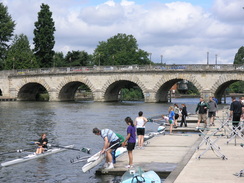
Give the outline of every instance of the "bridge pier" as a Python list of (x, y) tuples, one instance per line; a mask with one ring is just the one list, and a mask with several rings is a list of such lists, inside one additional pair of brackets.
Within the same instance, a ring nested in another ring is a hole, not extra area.
[(211, 93), (209, 89), (205, 90), (204, 89), (201, 93), (201, 97), (203, 98), (205, 102), (208, 102), (209, 101), (209, 97), (213, 96), (215, 95)]
[(61, 101), (58, 96), (58, 92), (57, 89), (53, 89), (55, 88), (51, 89), (52, 90), (48, 91), (49, 97), (49, 101), (58, 102), (56, 101)]
[(157, 102), (156, 99), (156, 93), (152, 91), (148, 91), (144, 93), (144, 102), (147, 103), (153, 103)]
[(104, 102), (105, 100), (103, 96), (103, 95), (102, 91), (98, 90), (96, 91), (94, 91), (93, 94), (94, 101), (99, 102)]

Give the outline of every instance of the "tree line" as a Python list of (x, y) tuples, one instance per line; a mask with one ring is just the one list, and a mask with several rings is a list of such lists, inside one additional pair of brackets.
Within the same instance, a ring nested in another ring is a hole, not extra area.
[[(34, 24), (34, 28), (33, 32), (34, 36), (33, 41), (34, 48), (32, 50), (27, 36), (23, 33), (19, 35), (13, 35), (16, 23), (8, 12), (8, 8), (1, 3), (0, 4), (0, 70), (23, 69), (39, 68), (62, 67), (87, 66), (121, 65), (131, 65), (135, 64), (142, 65), (155, 64), (149, 59), (150, 53), (139, 48), (137, 42), (137, 41), (133, 35), (128, 35), (121, 33), (107, 39), (107, 41), (100, 41), (92, 54), (88, 54), (85, 50), (70, 51), (65, 55), (61, 52), (55, 52), (53, 49), (55, 45), (55, 38), (54, 34), (56, 30), (50, 7), (46, 4), (41, 3), (40, 10), (37, 15), (37, 20)], [(238, 51), (235, 56), (233, 64), (244, 64), (244, 47), (242, 46)], [(235, 92), (244, 91), (244, 85), (242, 81), (232, 84), (231, 91)]]

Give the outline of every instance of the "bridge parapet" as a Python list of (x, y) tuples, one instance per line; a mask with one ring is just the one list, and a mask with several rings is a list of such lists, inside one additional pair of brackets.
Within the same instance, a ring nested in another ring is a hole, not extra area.
[(142, 66), (136, 65), (132, 65), (122, 66), (124, 65), (116, 66), (90, 66), (68, 67), (59, 67), (51, 68), (29, 69), (24, 69), (12, 70), (10, 73), (11, 76), (16, 75), (32, 75), (49, 74), (76, 73), (80, 73), (85, 72), (83, 73), (96, 72), (129, 72), (154, 71), (161, 72), (176, 71), (180, 72), (191, 71), (215, 72), (214, 71), (218, 72), (233, 71), (239, 72), (237, 71), (244, 71), (244, 65), (222, 64), (217, 65), (215, 64), (208, 64), (210, 65), (202, 64), (204, 65), (198, 64), (192, 65), (186, 64), (178, 65), (172, 64), (174, 65), (167, 65), (163, 64), (165, 65), (146, 65)]

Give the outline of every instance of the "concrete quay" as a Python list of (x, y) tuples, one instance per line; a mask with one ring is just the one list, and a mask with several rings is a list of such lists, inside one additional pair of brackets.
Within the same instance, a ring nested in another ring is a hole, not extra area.
[[(212, 142), (218, 138), (216, 144), (221, 148), (217, 150), (228, 159), (217, 156), (218, 152), (214, 153), (206, 143), (202, 143), (203, 137), (199, 131), (195, 131), (196, 123), (188, 123), (188, 127), (179, 127), (173, 131), (173, 135), (170, 135), (166, 130), (166, 135), (160, 134), (149, 140), (149, 144), (143, 150), (135, 149), (133, 152), (134, 162), (134, 166), (140, 166), (144, 171), (153, 170), (162, 178), (166, 178), (165, 183), (233, 183), (239, 183), (244, 182), (244, 177), (238, 177), (233, 174), (238, 173), (244, 168), (244, 148), (239, 145), (244, 142), (240, 137), (236, 137), (236, 146), (235, 143), (235, 139), (231, 140), (227, 145), (228, 138), (227, 137), (227, 127), (225, 127), (219, 132), (209, 138)], [(104, 174), (122, 175), (127, 170), (125, 167), (128, 163), (128, 156), (127, 153), (118, 158), (114, 169), (108, 171)], [(220, 115), (215, 122), (215, 127), (210, 127), (203, 133), (209, 135), (221, 127), (223, 121)], [(102, 169), (98, 169), (96, 173), (103, 174)], [(196, 116), (195, 116), (190, 120), (196, 120)], [(209, 149), (203, 154), (202, 154), (208, 147)], [(197, 147), (202, 144), (199, 149)], [(205, 126), (202, 123), (201, 126)]]

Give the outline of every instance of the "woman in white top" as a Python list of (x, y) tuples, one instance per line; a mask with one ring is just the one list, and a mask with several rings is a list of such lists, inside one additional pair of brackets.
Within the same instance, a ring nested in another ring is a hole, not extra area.
[(135, 124), (133, 125), (135, 125), (137, 129), (138, 143), (138, 148), (141, 149), (143, 148), (144, 140), (145, 128), (145, 124), (146, 124), (148, 120), (144, 117), (143, 116), (142, 117), (143, 113), (141, 110), (138, 114), (139, 115), (135, 120)]

